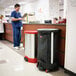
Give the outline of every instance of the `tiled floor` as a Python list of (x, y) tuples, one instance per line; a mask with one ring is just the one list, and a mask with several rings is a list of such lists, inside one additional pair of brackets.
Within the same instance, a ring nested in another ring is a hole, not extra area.
[(13, 44), (12, 43), (8, 41), (3, 40), (0, 42), (6, 45), (12, 49), (14, 51), (23, 56), (25, 55), (24, 52), (24, 48), (20, 48), (19, 50), (15, 50), (13, 47)]
[(0, 76), (67, 76), (69, 75), (65, 74), (63, 69), (59, 69), (57, 72), (53, 72), (47, 73), (40, 71), (36, 68), (36, 64), (28, 63), (24, 61), (24, 50), (22, 49), (18, 50), (18, 51), (13, 49), (13, 47), (12, 43), (10, 43), (6, 41), (0, 41)]

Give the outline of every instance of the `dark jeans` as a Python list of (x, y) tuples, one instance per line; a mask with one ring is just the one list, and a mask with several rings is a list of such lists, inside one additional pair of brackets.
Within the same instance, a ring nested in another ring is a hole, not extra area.
[(21, 36), (21, 27), (13, 27), (13, 39), (14, 47), (19, 46), (20, 46)]

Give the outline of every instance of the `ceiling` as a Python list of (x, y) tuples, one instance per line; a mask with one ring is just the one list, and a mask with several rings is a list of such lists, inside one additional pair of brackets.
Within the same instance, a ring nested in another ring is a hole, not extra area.
[[(28, 2), (32, 3), (31, 2), (39, 1), (37, 0), (0, 0), (0, 9), (3, 9), (11, 5), (13, 5), (17, 3), (24, 2), (28, 3)], [(60, 3), (63, 3), (64, 0), (59, 0)]]
[(19, 0), (0, 0), (0, 9), (2, 9), (11, 5), (13, 5), (17, 3), (24, 2), (33, 2), (38, 0), (21, 0), (23, 1)]

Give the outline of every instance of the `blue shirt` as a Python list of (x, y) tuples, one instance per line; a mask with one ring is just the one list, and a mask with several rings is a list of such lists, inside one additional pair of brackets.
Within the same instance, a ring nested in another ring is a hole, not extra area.
[[(20, 20), (16, 21), (12, 21), (12, 26), (15, 27), (21, 27), (22, 25), (22, 21)], [(11, 17), (17, 18), (21, 18), (21, 16), (20, 12), (13, 11), (11, 14)]]

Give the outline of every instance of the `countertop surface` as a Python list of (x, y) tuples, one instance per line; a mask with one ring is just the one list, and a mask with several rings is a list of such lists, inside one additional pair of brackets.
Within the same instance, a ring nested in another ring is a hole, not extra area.
[[(66, 26), (66, 24), (50, 24), (46, 23), (48, 24), (42, 23), (22, 23), (26, 25), (26, 24), (29, 25), (60, 25), (58, 26), (62, 25), (60, 26)], [(3, 23), (6, 24), (12, 24), (10, 23)]]
[[(67, 24), (50, 24), (38, 23), (40, 24), (36, 23), (34, 24), (30, 24), (31, 25), (64, 25), (65, 26)], [(30, 25), (28, 24), (30, 23), (26, 24), (28, 23), (22, 23), (25, 24)]]

